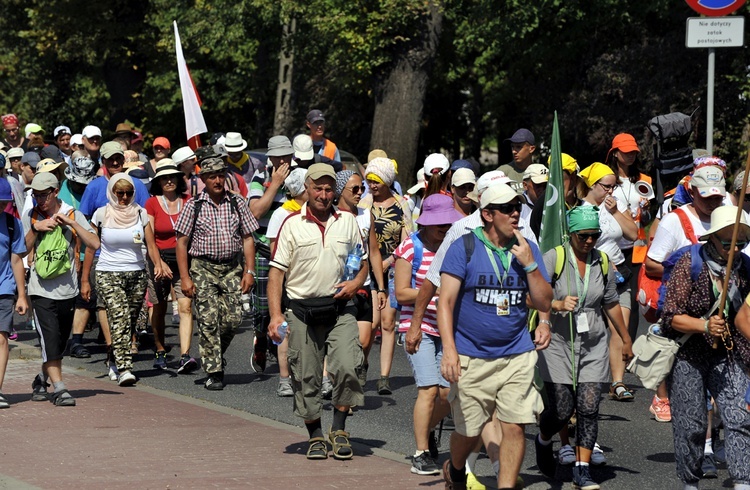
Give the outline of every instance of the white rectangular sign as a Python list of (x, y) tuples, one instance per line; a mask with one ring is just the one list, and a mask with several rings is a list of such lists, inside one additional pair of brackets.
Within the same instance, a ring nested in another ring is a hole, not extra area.
[(732, 16), (730, 17), (692, 17), (687, 19), (686, 42), (686, 48), (709, 48), (732, 47), (742, 47), (744, 44), (744, 17), (740, 16)]

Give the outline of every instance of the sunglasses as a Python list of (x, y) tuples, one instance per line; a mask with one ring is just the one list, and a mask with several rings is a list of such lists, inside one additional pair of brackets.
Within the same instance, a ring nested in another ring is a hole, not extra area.
[(132, 197), (134, 194), (134, 190), (125, 191), (119, 190), (120, 191), (115, 191), (115, 195), (120, 198), (125, 197)]
[(593, 239), (593, 241), (595, 241), (599, 239), (601, 235), (601, 232), (597, 232), (595, 233), (575, 233), (578, 237), (578, 239), (584, 242), (588, 241), (589, 239)]
[[(729, 251), (731, 248), (731, 241), (726, 241), (720, 240), (720, 242), (724, 251)], [(748, 242), (746, 241), (742, 241), (738, 240), (736, 243), (736, 247), (740, 250), (744, 249)]]
[(38, 194), (33, 192), (33, 196), (38, 202), (42, 202), (47, 200), (52, 193), (54, 191), (49, 191), (49, 192)]
[(520, 213), (522, 209), (522, 203), (506, 203), (504, 204), (495, 205), (493, 208), (503, 214), (510, 215), (516, 212)]
[(348, 188), (352, 193), (353, 194), (357, 194), (361, 192), (364, 192), (365, 188), (365, 186), (363, 185), (359, 185), (357, 186), (352, 186)]

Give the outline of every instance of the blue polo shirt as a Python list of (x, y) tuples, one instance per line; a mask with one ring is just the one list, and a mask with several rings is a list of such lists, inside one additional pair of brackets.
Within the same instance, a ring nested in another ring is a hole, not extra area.
[[(494, 359), (527, 352), (536, 349), (527, 330), (527, 315), (526, 296), (528, 289), (526, 274), (521, 264), (512, 256), (509, 269), (506, 276), (500, 257), (496, 252), (492, 252), (501, 277), (496, 274), (483, 243), (475, 235), (469, 234), (474, 241), (474, 250), (468, 264), (463, 238), (458, 239), (449, 247), (441, 268), (441, 273), (450, 274), (462, 280), (462, 285), (453, 314), (455, 343), (459, 354), (477, 358)], [(549, 278), (543, 266), (543, 256), (536, 245), (528, 242), (543, 277), (549, 282)], [(508, 299), (509, 313), (503, 316), (498, 315), (498, 302)], [(506, 279), (500, 284), (503, 274)]]
[(24, 255), (26, 250), (23, 225), (20, 220), (13, 217), (15, 221), (14, 237), (9, 237), (9, 231), (7, 225), (6, 212), (0, 212), (0, 295), (13, 295), (16, 290), (16, 284), (11, 265), (10, 258), (10, 252), (20, 255)]
[[(81, 199), (79, 209), (84, 216), (91, 218), (97, 209), (104, 206), (108, 203), (107, 194), (107, 189), (108, 179), (101, 175), (89, 183), (86, 188)], [(133, 179), (135, 193), (134, 198), (136, 203), (143, 207), (150, 196), (148, 191), (144, 184), (138, 179)]]

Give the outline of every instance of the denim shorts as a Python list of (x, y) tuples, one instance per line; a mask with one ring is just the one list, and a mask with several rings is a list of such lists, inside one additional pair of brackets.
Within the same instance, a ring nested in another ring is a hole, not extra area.
[(407, 357), (412, 368), (417, 387), (428, 387), (437, 385), (448, 388), (450, 385), (441, 375), (440, 367), (443, 353), (441, 337), (437, 336), (433, 336), (422, 332), (422, 339), (418, 351), (412, 355), (407, 353)]

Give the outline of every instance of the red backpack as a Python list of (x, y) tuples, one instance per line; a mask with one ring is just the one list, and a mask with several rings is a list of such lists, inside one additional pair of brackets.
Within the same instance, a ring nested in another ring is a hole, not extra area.
[[(658, 319), (657, 313), (660, 294), (659, 289), (662, 284), (662, 277), (656, 278), (649, 276), (646, 272), (645, 260), (639, 272), (638, 281), (638, 289), (637, 300), (640, 305), (640, 312), (648, 322), (656, 322)], [(692, 244), (696, 244), (698, 240), (696, 236), (691, 222), (686, 212), (682, 208), (673, 210), (677, 215), (687, 238), (689, 238)]]

